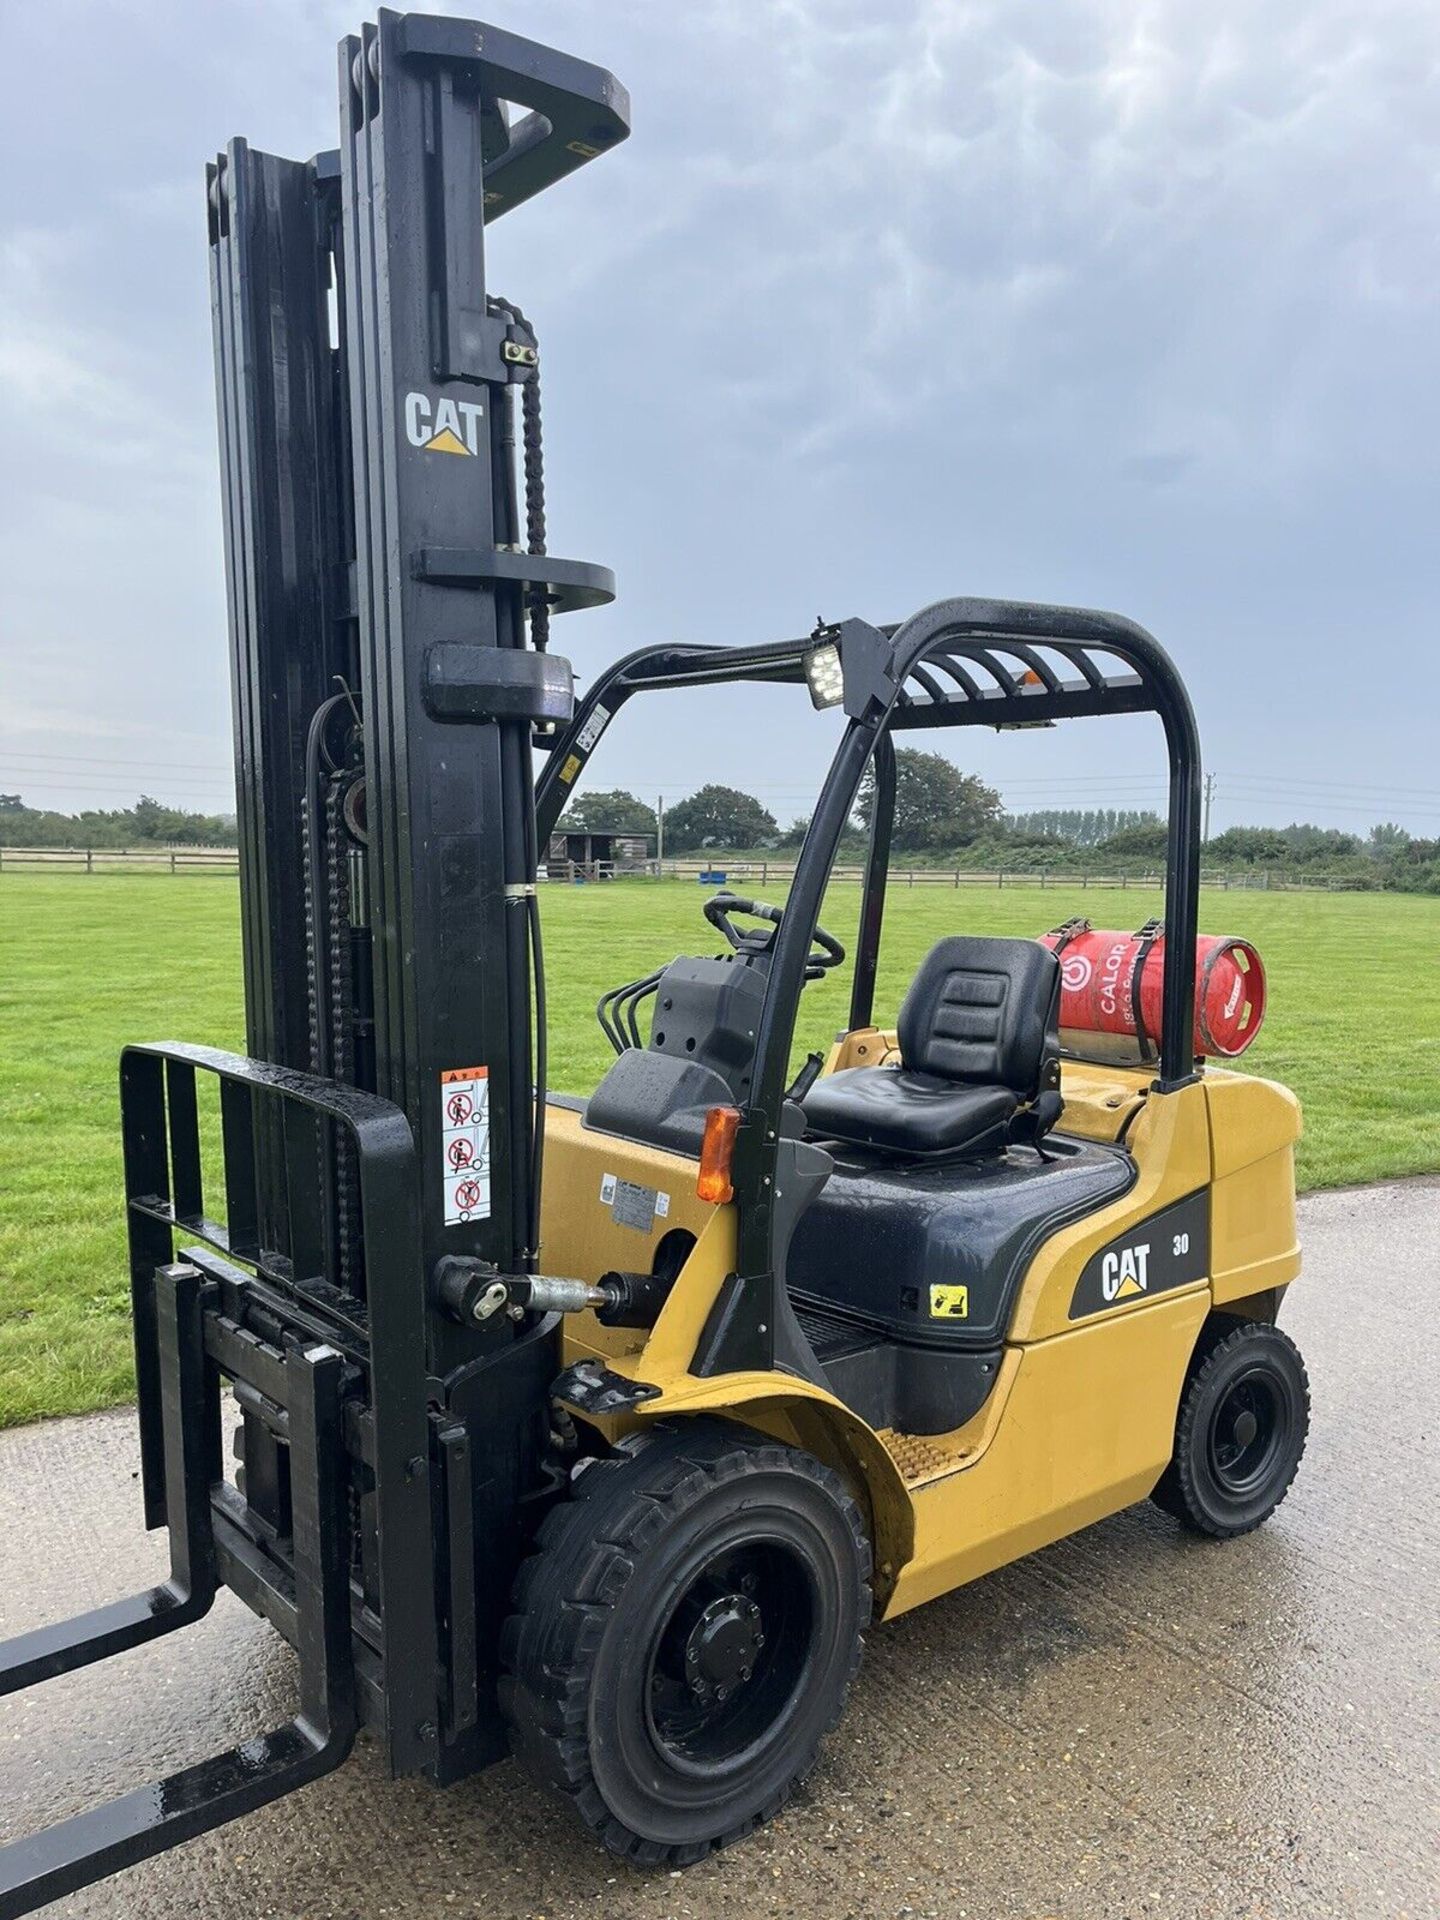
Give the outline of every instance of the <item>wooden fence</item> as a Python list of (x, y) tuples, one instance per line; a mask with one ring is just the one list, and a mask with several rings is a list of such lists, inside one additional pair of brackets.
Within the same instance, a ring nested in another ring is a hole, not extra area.
[(39, 871), (130, 872), (206, 873), (232, 877), (239, 875), (238, 851), (226, 848), (62, 849), (0, 846), (0, 872), (35, 872)]
[[(1164, 870), (1135, 874), (1104, 874), (1064, 868), (1028, 871), (902, 867), (891, 863), (888, 878), (889, 887), (994, 888), (1160, 890), (1164, 885)], [(652, 862), (646, 870), (651, 876), (698, 881), (710, 874), (723, 876), (723, 884), (787, 884), (794, 878), (794, 864), (752, 859), (722, 860), (712, 863), (666, 860), (662, 866)], [(1201, 885), (1223, 890), (1330, 891), (1362, 890), (1358, 880), (1287, 875), (1266, 870), (1235, 872), (1201, 869)], [(835, 866), (833, 880), (859, 882), (863, 877), (862, 866)]]
[[(62, 871), (204, 873), (234, 877), (239, 871), (237, 850), (216, 848), (92, 849), (44, 849), (0, 846), (0, 872)], [(1108, 874), (1061, 869), (1032, 871), (951, 869), (890, 866), (890, 887), (1001, 888), (1087, 890), (1091, 888), (1148, 891), (1163, 889), (1164, 872)], [(715, 861), (669, 860), (630, 867), (601, 863), (571, 867), (568, 873), (552, 862), (549, 877), (552, 883), (639, 878), (666, 878), (698, 882), (709, 875), (723, 876), (723, 885), (768, 887), (790, 883), (795, 870), (793, 862), (751, 858)], [(1288, 875), (1266, 869), (1246, 872), (1203, 871), (1201, 885), (1222, 890), (1355, 891), (1362, 884), (1354, 880)], [(833, 880), (859, 882), (864, 875), (860, 865), (836, 866)]]

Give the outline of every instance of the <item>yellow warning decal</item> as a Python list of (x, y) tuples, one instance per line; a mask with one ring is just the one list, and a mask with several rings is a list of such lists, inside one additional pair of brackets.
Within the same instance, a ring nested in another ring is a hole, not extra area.
[(950, 1284), (932, 1284), (929, 1290), (930, 1308), (930, 1317), (968, 1319), (968, 1285), (955, 1283)]
[(567, 784), (572, 783), (582, 764), (581, 757), (577, 754), (571, 753), (562, 766), (558, 777), (561, 782)]

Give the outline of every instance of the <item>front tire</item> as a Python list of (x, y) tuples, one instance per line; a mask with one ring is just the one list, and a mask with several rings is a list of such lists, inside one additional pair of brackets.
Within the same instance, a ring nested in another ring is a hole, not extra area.
[(1224, 1332), (1222, 1321), (1193, 1363), (1180, 1401), (1173, 1457), (1151, 1498), (1193, 1532), (1217, 1539), (1232, 1538), (1256, 1529), (1272, 1514), (1286, 1494), (1303, 1455), (1309, 1424), (1309, 1385), (1297, 1345), (1273, 1324), (1243, 1321)]
[(521, 1569), (502, 1643), (501, 1697), (517, 1757), (528, 1773), (565, 1795), (607, 1847), (639, 1866), (688, 1865), (772, 1818), (813, 1765), (821, 1741), (840, 1714), (870, 1616), (870, 1547), (858, 1508), (840, 1477), (812, 1456), (718, 1421), (698, 1420), (650, 1431), (585, 1469), (539, 1529), (537, 1550)]

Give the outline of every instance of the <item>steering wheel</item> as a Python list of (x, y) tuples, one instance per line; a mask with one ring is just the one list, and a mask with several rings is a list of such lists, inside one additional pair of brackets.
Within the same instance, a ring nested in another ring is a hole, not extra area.
[[(703, 911), (708, 922), (720, 932), (732, 949), (759, 952), (767, 950), (783, 920), (785, 910), (782, 906), (739, 896), (724, 890), (704, 902)], [(845, 962), (845, 950), (842, 944), (818, 924), (814, 930), (815, 945), (807, 956), (805, 980), (813, 980)], [(771, 931), (762, 935), (758, 928), (743, 933), (735, 927), (731, 916), (737, 913), (768, 923)]]

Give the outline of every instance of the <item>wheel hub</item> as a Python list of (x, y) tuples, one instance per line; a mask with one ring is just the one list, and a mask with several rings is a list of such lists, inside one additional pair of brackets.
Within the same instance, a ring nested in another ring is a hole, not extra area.
[(757, 1657), (764, 1644), (763, 1623), (759, 1606), (743, 1592), (727, 1592), (712, 1600), (699, 1615), (685, 1642), (685, 1680), (698, 1701), (721, 1702), (751, 1677)]
[(1254, 1372), (1236, 1381), (1216, 1410), (1210, 1445), (1212, 1467), (1219, 1483), (1233, 1494), (1239, 1494), (1263, 1475), (1273, 1454), (1281, 1428), (1280, 1403), (1272, 1385), (1261, 1374)]

